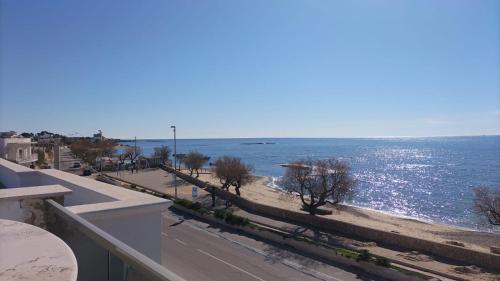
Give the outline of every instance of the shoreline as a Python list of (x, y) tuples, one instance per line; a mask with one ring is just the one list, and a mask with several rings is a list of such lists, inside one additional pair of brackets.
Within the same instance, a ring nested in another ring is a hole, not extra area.
[[(364, 206), (360, 206), (352, 204), (346, 203), (340, 203), (339, 205), (368, 211), (380, 213), (381, 215), (385, 215), (407, 220), (411, 220), (419, 223), (423, 223), (435, 225), (440, 225), (444, 227), (450, 227), (458, 229), (465, 231), (470, 231), (488, 234), (495, 234), (500, 235), (500, 229), (496, 230), (492, 228), (488, 230), (482, 229), (478, 229), (460, 225), (456, 225), (444, 222), (439, 221), (435, 221), (431, 219), (420, 218), (396, 213), (389, 211), (380, 210)], [(278, 186), (274, 183), (276, 177), (273, 176), (255, 175), (255, 177), (260, 178), (266, 178), (267, 180), (265, 184), (266, 187), (275, 190), (279, 192), (287, 192)]]
[[(341, 204), (340, 207), (327, 206), (334, 213), (323, 217), (355, 224), (382, 230), (444, 243), (448, 243), (457, 241), (464, 244), (467, 248), (490, 253), (489, 247), (495, 245), (500, 245), (500, 233), (498, 232), (479, 230), (454, 225), (431, 221), (427, 221), (412, 217), (405, 216), (372, 209), (345, 204)], [(242, 196), (250, 200), (256, 201), (260, 203), (292, 210), (300, 211), (300, 201), (296, 197), (284, 196), (285, 193), (280, 189), (270, 187), (267, 183), (272, 182), (272, 178), (268, 176), (256, 176), (256, 180), (241, 189)], [(203, 180), (213, 181), (210, 175), (205, 175)]]

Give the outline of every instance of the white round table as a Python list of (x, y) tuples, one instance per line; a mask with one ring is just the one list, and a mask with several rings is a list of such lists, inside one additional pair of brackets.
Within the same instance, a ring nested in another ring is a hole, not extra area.
[(75, 281), (77, 278), (77, 261), (72, 251), (66, 243), (52, 233), (38, 227), (28, 224), (15, 221), (0, 219), (0, 280), (5, 281), (30, 280), (45, 281), (43, 280), (68, 281)]

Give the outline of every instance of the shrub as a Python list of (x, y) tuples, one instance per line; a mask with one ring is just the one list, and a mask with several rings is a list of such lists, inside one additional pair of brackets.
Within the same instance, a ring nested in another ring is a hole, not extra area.
[(234, 225), (244, 226), (249, 224), (249, 220), (246, 218), (241, 217), (233, 214), (229, 212), (226, 214), (225, 221), (225, 222), (229, 224)]
[(192, 202), (186, 199), (176, 199), (174, 202), (174, 203), (190, 209), (193, 204)]
[(376, 264), (377, 265), (385, 267), (389, 267), (390, 266), (390, 262), (387, 258), (381, 257), (377, 257), (375, 262)]
[(193, 202), (189, 200), (185, 199), (177, 199), (173, 201), (175, 204), (180, 205), (186, 208), (193, 210), (202, 214), (206, 214), (210, 212), (210, 210), (202, 206), (203, 205), (199, 202)]
[(199, 202), (194, 202), (196, 203), (192, 203), (190, 207), (190, 209), (192, 209), (196, 211), (200, 210), (202, 207), (201, 203)]
[(198, 211), (198, 212), (202, 214), (206, 214), (210, 212), (210, 210), (204, 207), (202, 207), (196, 211)]
[(218, 219), (224, 220), (225, 219), (226, 215), (228, 212), (226, 210), (222, 209), (216, 209), (214, 212), (214, 216)]
[(359, 256), (357, 257), (357, 261), (370, 261), (371, 257), (371, 255), (368, 250), (367, 250), (364, 249), (359, 252)]

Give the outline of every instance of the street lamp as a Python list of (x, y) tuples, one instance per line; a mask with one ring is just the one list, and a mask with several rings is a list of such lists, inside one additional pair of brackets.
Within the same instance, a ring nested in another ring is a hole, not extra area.
[(177, 168), (176, 163), (177, 156), (176, 151), (176, 126), (172, 125), (171, 128), (173, 129), (174, 137), (174, 170), (178, 169)]
[(99, 145), (101, 149), (100, 162), (100, 174), (102, 177), (102, 169), (103, 153), (103, 145), (102, 140), (103, 142), (103, 137), (102, 130), (98, 130), (100, 138), (99, 141)]
[(177, 155), (176, 150), (176, 126), (172, 125), (171, 128), (173, 129), (174, 137), (174, 182), (175, 194), (175, 198), (177, 198), (177, 186), (176, 173), (177, 169), (176, 164)]

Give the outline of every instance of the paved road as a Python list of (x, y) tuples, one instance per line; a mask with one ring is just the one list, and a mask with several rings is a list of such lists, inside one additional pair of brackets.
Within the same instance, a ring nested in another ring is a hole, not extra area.
[(68, 147), (61, 147), (60, 150), (60, 170), (70, 172), (79, 173), (81, 170), (81, 168), (73, 168), (74, 163), (77, 162), (81, 162), (79, 159), (75, 158)]
[(213, 225), (194, 220), (186, 216), (168, 211), (164, 215), (164, 227), (162, 233), (162, 255), (163, 265), (187, 280), (248, 281), (289, 280), (293, 281), (324, 280), (344, 281), (359, 280), (377, 280), (355, 272), (351, 272), (289, 251), (280, 246), (268, 244)]

